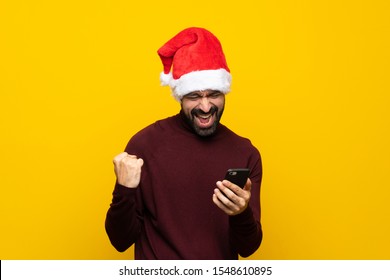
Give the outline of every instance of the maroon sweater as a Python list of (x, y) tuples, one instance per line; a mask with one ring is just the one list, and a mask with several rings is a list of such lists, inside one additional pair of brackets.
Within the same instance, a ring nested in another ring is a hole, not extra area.
[[(197, 136), (180, 114), (157, 122), (138, 132), (129, 142), (125, 151), (144, 159), (139, 188), (132, 189), (116, 184), (113, 193), (113, 198), (106, 217), (106, 230), (112, 244), (118, 251), (123, 252), (135, 242), (135, 259), (238, 259), (238, 255), (247, 257), (256, 251), (262, 240), (262, 233), (260, 221), (260, 186), (262, 175), (261, 157), (258, 151), (248, 140), (237, 135), (220, 123), (214, 136), (205, 138)], [(252, 193), (248, 208), (241, 214), (229, 217), (212, 202), (212, 194), (218, 180), (222, 180), (227, 169), (246, 167), (251, 169)]]

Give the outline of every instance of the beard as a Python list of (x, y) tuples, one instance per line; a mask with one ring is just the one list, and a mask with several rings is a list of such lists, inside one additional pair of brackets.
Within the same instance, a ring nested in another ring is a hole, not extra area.
[[(220, 111), (217, 106), (212, 106), (209, 111), (210, 112), (204, 112), (203, 110), (195, 108), (191, 110), (190, 114), (184, 113), (185, 119), (186, 121), (198, 136), (205, 137), (211, 136), (215, 134), (216, 131), (224, 110), (223, 106)], [(207, 128), (199, 127), (196, 123), (195, 118), (202, 116), (207, 115), (210, 114), (211, 116), (215, 115), (215, 119), (213, 123), (208, 127)]]

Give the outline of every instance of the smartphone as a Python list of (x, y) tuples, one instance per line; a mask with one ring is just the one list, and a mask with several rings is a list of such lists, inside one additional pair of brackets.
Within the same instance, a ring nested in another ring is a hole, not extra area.
[(244, 187), (246, 183), (250, 173), (250, 169), (244, 168), (231, 168), (233, 169), (228, 169), (227, 171), (224, 179), (229, 181), (238, 186), (242, 188)]

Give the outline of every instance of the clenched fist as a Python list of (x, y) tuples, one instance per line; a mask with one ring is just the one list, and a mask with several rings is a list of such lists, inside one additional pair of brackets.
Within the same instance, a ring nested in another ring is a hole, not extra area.
[(130, 155), (124, 152), (115, 157), (113, 161), (114, 165), (114, 170), (119, 184), (129, 188), (135, 188), (139, 186), (141, 175), (141, 168), (144, 162), (141, 158), (138, 158), (134, 155)]

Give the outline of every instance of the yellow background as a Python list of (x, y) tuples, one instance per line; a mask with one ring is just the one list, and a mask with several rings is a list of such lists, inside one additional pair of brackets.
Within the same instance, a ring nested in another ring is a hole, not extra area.
[(109, 242), (104, 229), (105, 214), (109, 205), (114, 182), (112, 158), (123, 150), (129, 138), (140, 129), (158, 119), (175, 114), (180, 106), (170, 95), (169, 89), (160, 87), (159, 78), (162, 66), (156, 52), (161, 45), (183, 28), (197, 26), (208, 28), (221, 40), (233, 77), (233, 89), (228, 96), (223, 122), (238, 133), (251, 139), (263, 155), (264, 173), (261, 202), (264, 237), (262, 247), (251, 257), (255, 259), (390, 259), (390, 155), (389, 110), (390, 2), (386, 0), (356, 1), (274, 0), (230, 1), (93, 1), (1, 0), (0, 5), (0, 165), (0, 259), (127, 259), (133, 257), (132, 249), (122, 254), (115, 251)]

